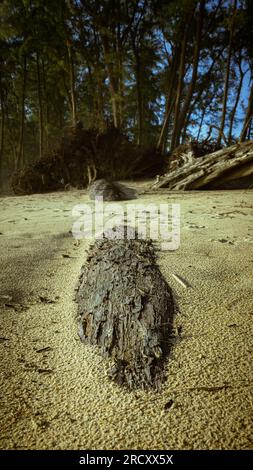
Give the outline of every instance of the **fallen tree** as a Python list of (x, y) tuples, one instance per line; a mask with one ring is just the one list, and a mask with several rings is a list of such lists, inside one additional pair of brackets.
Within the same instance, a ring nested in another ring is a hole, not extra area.
[(152, 188), (167, 188), (171, 190), (217, 189), (233, 189), (252, 186), (253, 180), (253, 141), (246, 141), (248, 142), (238, 143), (229, 147), (221, 149), (210, 154), (197, 158), (191, 155), (189, 159), (185, 158), (185, 164), (182, 166), (159, 177)]
[(164, 160), (163, 156), (154, 149), (146, 149), (130, 141), (126, 135), (112, 126), (102, 133), (95, 129), (85, 129), (80, 125), (66, 129), (60, 145), (50, 154), (44, 156), (23, 169), (16, 172), (12, 179), (12, 188), (16, 194), (26, 194), (52, 191), (71, 187), (84, 188), (91, 181), (97, 178), (116, 179), (122, 179), (142, 177), (153, 177), (158, 171), (162, 171)]

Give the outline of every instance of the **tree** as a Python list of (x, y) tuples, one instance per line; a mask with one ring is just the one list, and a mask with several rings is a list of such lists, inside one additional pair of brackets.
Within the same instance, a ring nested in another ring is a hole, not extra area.
[(217, 140), (218, 144), (220, 144), (223, 136), (223, 134), (225, 123), (227, 106), (228, 94), (229, 83), (230, 71), (231, 60), (232, 54), (235, 23), (237, 8), (237, 0), (234, 0), (233, 5), (232, 15), (231, 17), (229, 31), (229, 38), (228, 53), (226, 67), (224, 87), (223, 100), (222, 105), (222, 109), (221, 122)]

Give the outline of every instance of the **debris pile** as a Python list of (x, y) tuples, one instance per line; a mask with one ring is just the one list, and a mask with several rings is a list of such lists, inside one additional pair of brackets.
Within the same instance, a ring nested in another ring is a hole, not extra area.
[(59, 147), (52, 154), (44, 156), (27, 167), (15, 173), (12, 180), (12, 188), (16, 194), (27, 194), (65, 189), (70, 186), (84, 189), (91, 180), (96, 178), (121, 179), (136, 177), (153, 177), (158, 171), (162, 171), (164, 160), (163, 156), (153, 149), (145, 149), (133, 143), (118, 129), (111, 127), (102, 133), (94, 129), (84, 129), (80, 124), (66, 129)]

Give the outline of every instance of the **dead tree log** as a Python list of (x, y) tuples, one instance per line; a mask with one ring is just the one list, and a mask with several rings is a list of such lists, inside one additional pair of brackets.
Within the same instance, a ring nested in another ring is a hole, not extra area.
[(138, 388), (158, 388), (164, 377), (164, 365), (170, 349), (170, 335), (174, 310), (173, 298), (171, 290), (164, 279), (156, 263), (154, 249), (151, 241), (132, 239), (117, 239), (113, 240), (107, 238), (96, 241), (82, 270), (76, 297), (80, 319), (80, 337), (86, 343), (98, 347), (103, 357), (111, 357), (115, 364), (109, 375), (119, 384), (131, 389)]
[(225, 189), (229, 187), (237, 188), (250, 186), (249, 182), (253, 175), (253, 141), (248, 141), (242, 143), (236, 144), (230, 147), (222, 149), (208, 155), (188, 161), (185, 165), (160, 177), (152, 187), (155, 188), (161, 188), (165, 187), (171, 190), (211, 189)]

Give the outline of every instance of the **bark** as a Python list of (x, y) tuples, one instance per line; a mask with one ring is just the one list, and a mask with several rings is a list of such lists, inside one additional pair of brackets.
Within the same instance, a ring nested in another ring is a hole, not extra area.
[(230, 71), (231, 59), (232, 55), (234, 30), (235, 20), (237, 9), (237, 0), (234, 0), (233, 10), (230, 28), (229, 37), (228, 55), (227, 59), (226, 68), (225, 78), (224, 89), (223, 97), (222, 110), (221, 120), (219, 133), (217, 139), (217, 143), (220, 144), (222, 139), (222, 136), (224, 131), (226, 115), (227, 106), (228, 94), (229, 85)]
[(21, 97), (21, 118), (20, 122), (19, 139), (19, 143), (18, 147), (17, 158), (15, 162), (15, 169), (19, 169), (23, 155), (24, 149), (24, 137), (25, 115), (25, 97), (26, 93), (27, 71), (27, 59), (25, 55), (23, 58), (23, 79)]
[[(109, 239), (109, 229), (104, 239), (96, 241), (89, 254), (87, 261), (82, 270), (76, 297), (80, 322), (79, 336), (84, 343), (96, 346), (101, 355), (112, 360), (114, 363), (108, 375), (119, 384), (125, 386), (129, 389), (142, 388), (158, 388), (165, 377), (165, 365), (170, 349), (170, 339), (174, 310), (172, 291), (164, 279), (156, 262), (154, 247), (150, 241), (134, 239), (126, 239), (126, 227), (118, 226), (115, 231), (110, 231), (110, 236), (121, 236), (121, 239)], [(137, 237), (132, 228), (131, 233), (132, 238)]]

